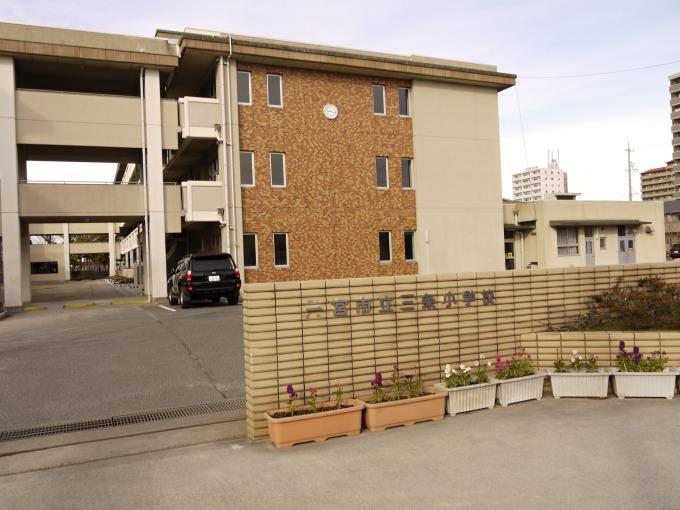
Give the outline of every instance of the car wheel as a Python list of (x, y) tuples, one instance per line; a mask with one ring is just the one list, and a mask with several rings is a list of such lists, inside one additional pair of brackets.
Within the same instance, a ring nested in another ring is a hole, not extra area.
[(182, 290), (180, 290), (179, 293), (179, 303), (182, 309), (183, 308), (184, 309), (188, 307), (188, 303), (186, 301), (184, 297), (184, 294)]
[(177, 298), (172, 295), (172, 291), (171, 288), (168, 288), (168, 296), (169, 304), (172, 305), (177, 305), (178, 301)]
[(228, 304), (234, 306), (232, 305), (237, 305), (239, 301), (239, 291), (235, 291), (228, 296)]

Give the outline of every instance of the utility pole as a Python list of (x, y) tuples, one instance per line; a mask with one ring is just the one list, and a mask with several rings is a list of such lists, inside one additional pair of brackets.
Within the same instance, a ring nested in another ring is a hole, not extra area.
[(631, 153), (635, 150), (630, 148), (630, 144), (631, 143), (627, 142), (627, 147), (625, 151), (627, 152), (628, 166), (628, 179), (629, 197), (629, 201), (633, 201), (632, 194), (633, 196), (632, 189), (632, 170), (633, 172), (631, 161)]

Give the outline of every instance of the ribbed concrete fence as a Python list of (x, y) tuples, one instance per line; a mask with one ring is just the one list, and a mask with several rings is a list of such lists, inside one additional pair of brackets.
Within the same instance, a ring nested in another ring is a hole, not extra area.
[[(640, 278), (654, 275), (671, 282), (680, 282), (680, 263), (654, 264), (439, 275), (409, 276), (252, 284), (244, 286), (243, 300), (248, 434), (252, 438), (266, 435), (265, 410), (286, 405), (286, 384), (293, 384), (298, 394), (316, 388), (321, 400), (326, 400), (339, 384), (348, 396), (368, 396), (374, 371), (382, 371), (387, 378), (395, 362), (406, 373), (419, 373), (426, 383), (440, 382), (442, 365), (473, 362), (481, 352), (489, 359), (497, 354), (510, 354), (522, 343), (537, 353), (542, 366), (552, 365), (556, 346), (554, 337), (545, 345), (525, 335), (555, 326), (585, 310), (592, 296), (613, 287), (620, 280), (622, 285), (636, 285)], [(611, 344), (619, 340), (610, 338), (597, 347), (611, 356)]]

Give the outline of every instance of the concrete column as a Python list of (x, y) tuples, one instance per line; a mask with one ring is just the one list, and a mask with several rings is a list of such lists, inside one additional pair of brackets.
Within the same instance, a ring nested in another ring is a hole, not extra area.
[(146, 160), (149, 216), (149, 260), (144, 260), (145, 270), (150, 270), (151, 286), (151, 296), (155, 299), (167, 297), (167, 280), (165, 234), (165, 221), (162, 154), (161, 123), (161, 105), (159, 71), (154, 69), (145, 69), (144, 73), (145, 117), (146, 123), (145, 128), (147, 152)]
[[(15, 81), (13, 59), (9, 57), (0, 56), (0, 215), (2, 238), (2, 254), (4, 273), (4, 292), (5, 304), (6, 308), (19, 307), (23, 304), (22, 287), (23, 276), (21, 258), (21, 231), (18, 210), (18, 161), (16, 141), (15, 98)], [(29, 258), (29, 274), (30, 272), (30, 256)]]
[(116, 247), (115, 236), (114, 223), (108, 223), (108, 232), (109, 254), (109, 276), (116, 276)]
[(71, 281), (70, 264), (70, 238), (69, 223), (63, 223), (63, 234), (64, 242), (63, 247), (64, 251), (64, 255), (63, 272), (65, 281)]
[(21, 295), (23, 303), (31, 303), (31, 272), (30, 249), (30, 243), (29, 224), (25, 222), (21, 222), (20, 227), (21, 241), (20, 239), (21, 249)]

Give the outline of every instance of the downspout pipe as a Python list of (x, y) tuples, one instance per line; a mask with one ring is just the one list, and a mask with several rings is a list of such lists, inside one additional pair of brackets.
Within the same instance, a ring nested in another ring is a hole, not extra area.
[[(236, 217), (235, 194), (235, 181), (233, 135), (232, 114), (231, 81), (232, 38), (231, 33), (228, 34), (229, 44), (229, 52), (226, 63), (228, 75), (226, 81), (226, 102), (224, 99), (224, 85), (225, 81), (224, 72), (224, 58), (220, 56), (220, 69), (221, 75), (223, 103), (222, 114), (223, 121), (228, 123), (229, 140), (228, 138), (229, 150), (229, 200), (230, 218), (228, 226), (229, 230), (230, 248), (231, 254), (238, 266), (239, 262), (238, 258), (239, 246)], [(226, 162), (226, 145), (224, 148), (225, 164)], [(225, 111), (224, 104), (226, 104), (226, 113), (227, 119), (225, 120)]]
[(144, 256), (145, 258), (143, 267), (144, 269), (145, 286), (148, 302), (152, 302), (152, 293), (150, 285), (151, 267), (149, 252), (149, 244), (150, 240), (149, 231), (148, 187), (146, 156), (146, 127), (145, 104), (144, 81), (144, 68), (140, 68), (141, 130), (142, 173), (143, 179), (144, 211), (144, 233), (145, 237), (144, 244)]

